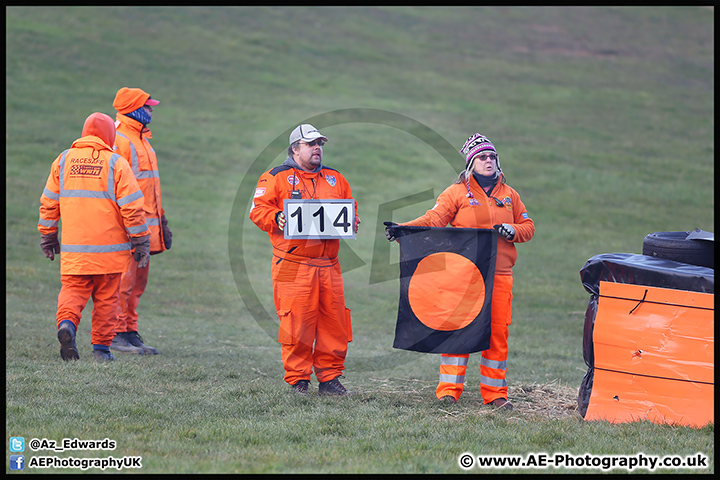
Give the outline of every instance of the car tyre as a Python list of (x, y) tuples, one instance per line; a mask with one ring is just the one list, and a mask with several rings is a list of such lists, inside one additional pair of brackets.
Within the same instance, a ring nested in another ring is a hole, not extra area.
[[(714, 269), (714, 236), (713, 240), (691, 239), (686, 238), (693, 232), (683, 231), (676, 232), (658, 232), (652, 233), (646, 236), (643, 242), (643, 255), (666, 259), (688, 264), (707, 267)], [(695, 232), (702, 232), (696, 229)]]

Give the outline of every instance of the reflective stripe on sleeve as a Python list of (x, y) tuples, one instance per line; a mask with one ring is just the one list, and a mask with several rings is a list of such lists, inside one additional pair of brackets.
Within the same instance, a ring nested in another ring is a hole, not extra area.
[(127, 228), (127, 231), (131, 234), (137, 234), (142, 233), (148, 231), (149, 233), (149, 229), (146, 221), (145, 223), (139, 226), (131, 227)]
[(46, 227), (53, 228), (58, 226), (58, 221), (54, 220), (48, 220), (41, 218), (39, 218), (38, 225), (40, 225)]
[(57, 193), (53, 192), (46, 188), (44, 188), (43, 193), (46, 197), (52, 200), (58, 201), (60, 199), (60, 195)]
[(132, 202), (140, 198), (143, 198), (143, 194), (141, 190), (139, 190), (122, 198), (117, 200), (117, 204), (118, 206), (122, 206)]

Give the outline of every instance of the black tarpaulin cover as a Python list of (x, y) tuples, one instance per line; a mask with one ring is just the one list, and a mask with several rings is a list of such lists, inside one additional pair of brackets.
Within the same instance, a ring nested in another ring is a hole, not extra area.
[(707, 293), (714, 293), (714, 269), (644, 255), (623, 253), (609, 253), (595, 256), (588, 260), (580, 272), (582, 283), (586, 290), (593, 295), (598, 293), (600, 281), (634, 284)]

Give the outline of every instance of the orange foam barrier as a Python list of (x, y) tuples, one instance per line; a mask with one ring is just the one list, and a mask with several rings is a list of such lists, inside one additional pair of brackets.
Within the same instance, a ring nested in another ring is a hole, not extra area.
[(601, 281), (593, 334), (594, 354), (594, 377), (585, 420), (605, 420), (615, 423), (645, 420), (653, 422), (698, 427), (714, 422), (714, 294)]

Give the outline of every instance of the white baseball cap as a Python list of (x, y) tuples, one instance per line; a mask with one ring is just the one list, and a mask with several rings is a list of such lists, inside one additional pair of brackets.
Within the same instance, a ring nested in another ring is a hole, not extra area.
[(326, 143), (329, 140), (323, 135), (313, 126), (309, 124), (301, 124), (292, 131), (289, 138), (289, 142), (291, 145), (296, 142), (301, 140), (307, 142), (311, 142), (319, 138), (323, 139)]

